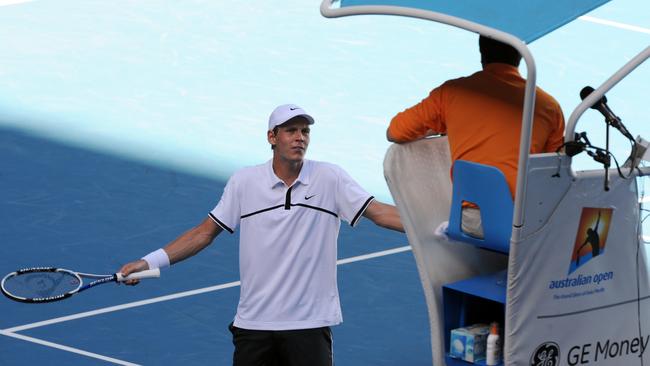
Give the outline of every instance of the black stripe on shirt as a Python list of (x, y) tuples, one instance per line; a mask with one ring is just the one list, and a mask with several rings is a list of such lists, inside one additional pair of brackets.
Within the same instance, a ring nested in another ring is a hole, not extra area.
[(332, 215), (337, 218), (338, 218), (338, 215), (335, 213), (326, 209), (318, 207), (305, 204), (301, 203), (296, 203), (298, 204), (292, 204), (292, 206), (299, 206), (303, 207), (317, 210)]
[(242, 215), (240, 218), (245, 218), (258, 214), (268, 211), (283, 207), (286, 205), (282, 204), (280, 205), (279, 205), (263, 209), (250, 213)]
[(369, 197), (362, 207), (357, 213), (352, 221), (351, 220), (350, 226), (355, 226), (355, 225), (367, 208), (371, 202), (374, 198), (374, 196)]
[(285, 202), (284, 207), (285, 210), (289, 210), (291, 206), (291, 193), (293, 186), (288, 188), (285, 198)]
[[(292, 206), (299, 206), (316, 210), (329, 214), (337, 218), (339, 216), (335, 213), (326, 209), (320, 207), (308, 205), (302, 203), (298, 203), (296, 204), (290, 204), (290, 208)], [(240, 217), (241, 219), (265, 212), (280, 208), (285, 207), (285, 204), (280, 204), (282, 205), (278, 205), (260, 210), (250, 213), (243, 215)]]
[(234, 231), (218, 219), (211, 213), (209, 213), (209, 217), (219, 226), (223, 229), (227, 231), (232, 234)]

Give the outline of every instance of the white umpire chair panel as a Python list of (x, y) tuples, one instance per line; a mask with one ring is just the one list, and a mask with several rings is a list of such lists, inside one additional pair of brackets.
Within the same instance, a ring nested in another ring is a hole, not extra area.
[[(530, 157), (524, 209), (524, 223), (517, 241), (512, 241), (509, 261), (506, 315), (506, 360), (512, 365), (540, 363), (551, 351), (562, 365), (582, 359), (587, 363), (601, 365), (642, 365), (650, 362), (650, 353), (641, 351), (640, 342), (647, 342), (650, 328), (650, 312), (647, 249), (640, 241), (641, 234), (636, 176), (623, 180), (614, 169), (610, 170), (609, 190), (605, 191), (603, 170), (572, 173), (568, 158), (563, 157), (560, 163), (553, 153)], [(596, 245), (588, 240), (588, 231), (597, 232), (598, 238)]]
[(446, 137), (425, 139), (405, 144), (394, 144), (389, 148), (384, 161), (384, 173), (391, 193), (399, 210), (415, 259), (426, 299), (431, 329), (431, 343), (434, 365), (444, 365), (446, 352), (443, 315), (442, 285), (470, 277), (492, 273), (505, 269), (507, 265), (507, 257), (501, 254), (483, 250), (469, 244), (448, 241), (435, 235), (436, 226), (449, 219), (452, 188), (450, 174), (451, 161)]

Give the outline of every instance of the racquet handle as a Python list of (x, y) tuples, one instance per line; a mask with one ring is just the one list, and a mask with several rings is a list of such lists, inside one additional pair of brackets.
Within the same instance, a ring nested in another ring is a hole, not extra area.
[(117, 282), (122, 282), (128, 280), (134, 279), (138, 279), (155, 278), (160, 277), (160, 269), (158, 268), (154, 268), (156, 269), (151, 269), (133, 273), (125, 277), (120, 273), (116, 273), (116, 276)]

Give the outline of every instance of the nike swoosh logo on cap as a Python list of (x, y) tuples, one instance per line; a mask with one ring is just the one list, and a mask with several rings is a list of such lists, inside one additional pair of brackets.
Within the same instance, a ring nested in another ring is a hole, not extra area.
[(300, 109), (296, 107), (297, 108), (290, 108), (292, 107), (288, 108), (293, 111), (294, 110)]

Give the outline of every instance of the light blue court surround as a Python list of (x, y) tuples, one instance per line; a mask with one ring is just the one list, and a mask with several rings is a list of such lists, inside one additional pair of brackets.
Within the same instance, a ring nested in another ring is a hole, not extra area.
[[(0, 58), (0, 126), (15, 128), (69, 144), (222, 180), (241, 167), (262, 162), (271, 156), (265, 137), (267, 116), (277, 104), (292, 102), (301, 105), (316, 118), (308, 157), (340, 164), (371, 193), (386, 201), (392, 201), (383, 178), (382, 161), (388, 145), (384, 130), (393, 115), (425, 97), (431, 89), (448, 79), (466, 75), (480, 69), (476, 35), (419, 19), (379, 16), (326, 19), (319, 14), (319, 1), (287, 0), (281, 6), (264, 0), (229, 3), (193, 0), (183, 1), (113, 2), (68, 0), (36, 1), (0, 7), (0, 44), (12, 51)], [(597, 86), (650, 42), (650, 34), (577, 20), (534, 42), (530, 47), (537, 63), (538, 84), (558, 99), (567, 117), (579, 101), (578, 93), (584, 85)], [(647, 123), (650, 67), (644, 66), (608, 94), (610, 104), (634, 134), (641, 134)], [(644, 0), (618, 0), (604, 5), (587, 15), (650, 29), (649, 19), (637, 15), (650, 13), (650, 3)], [(602, 144), (604, 132), (601, 116), (590, 110), (578, 127), (588, 126), (592, 142)], [(626, 145), (615, 137), (612, 145), (624, 156)]]
[(525, 42), (529, 43), (605, 3), (610, 0), (582, 0), (560, 1), (534, 0), (499, 0), (495, 1), (475, 0), (456, 1), (442, 0), (341, 0), (341, 7), (368, 5), (385, 5), (421, 9), (444, 14), (467, 20), (512, 34)]

